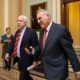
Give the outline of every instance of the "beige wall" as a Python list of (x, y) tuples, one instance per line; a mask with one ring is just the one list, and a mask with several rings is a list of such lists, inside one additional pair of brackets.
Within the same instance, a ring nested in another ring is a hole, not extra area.
[(4, 0), (0, 0), (0, 35), (2, 35), (4, 31), (3, 32), (4, 22)]
[(8, 17), (9, 15), (8, 24), (10, 28), (11, 26), (11, 30), (13, 34), (14, 34), (18, 27), (17, 26), (17, 17), (20, 15), (24, 14), (25, 16), (25, 10), (26, 12), (25, 7), (25, 0), (8, 0), (9, 2), (9, 12)]
[(18, 0), (9, 0), (9, 1), (8, 5), (9, 3), (8, 7), (9, 5), (8, 11), (9, 9), (8, 16), (9, 16), (8, 21), (8, 25), (11, 29), (11, 32), (14, 33), (16, 31), (17, 27), (17, 22), (18, 10)]
[[(4, 30), (4, 0), (0, 0), (0, 36), (3, 34)], [(2, 59), (1, 59), (2, 53), (2, 45), (0, 43), (0, 64), (2, 64), (2, 61), (1, 63)]]

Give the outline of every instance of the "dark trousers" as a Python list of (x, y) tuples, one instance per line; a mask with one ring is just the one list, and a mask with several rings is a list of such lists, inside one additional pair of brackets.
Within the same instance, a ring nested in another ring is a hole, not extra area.
[(20, 72), (19, 80), (33, 80), (29, 73), (25, 67), (23, 67), (23, 62), (20, 58), (18, 61), (18, 68)]

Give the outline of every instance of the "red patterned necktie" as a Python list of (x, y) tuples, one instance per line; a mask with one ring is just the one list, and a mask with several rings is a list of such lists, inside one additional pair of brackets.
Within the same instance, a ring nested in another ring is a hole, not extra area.
[(47, 38), (47, 30), (45, 28), (43, 38), (43, 48), (44, 50), (46, 40)]
[(13, 55), (15, 58), (17, 55), (17, 49), (20, 38), (21, 34), (21, 31), (20, 31), (17, 36), (16, 39), (14, 46)]

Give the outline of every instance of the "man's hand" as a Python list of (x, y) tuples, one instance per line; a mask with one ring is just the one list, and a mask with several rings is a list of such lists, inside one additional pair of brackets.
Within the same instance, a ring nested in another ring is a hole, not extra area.
[(36, 68), (37, 67), (41, 64), (41, 61), (34, 61), (33, 64)]
[[(25, 50), (27, 54), (32, 54), (33, 55), (35, 54), (35, 49), (32, 46), (30, 46), (30, 50), (28, 48), (25, 48)], [(30, 51), (31, 50), (31, 51)]]
[(39, 66), (41, 63), (41, 61), (34, 61), (32, 65), (27, 68), (27, 72), (28, 71), (34, 68)]
[(25, 48), (25, 50), (27, 54), (31, 54), (30, 50), (27, 48)]
[(77, 80), (80, 80), (80, 72), (76, 72), (76, 74)]
[(28, 67), (27, 66), (27, 71), (28, 71), (38, 66), (38, 64), (35, 60), (32, 65)]
[(38, 61), (34, 61), (33, 64), (36, 68), (38, 65)]
[(35, 49), (31, 46), (30, 45), (31, 52), (34, 56), (35, 53)]

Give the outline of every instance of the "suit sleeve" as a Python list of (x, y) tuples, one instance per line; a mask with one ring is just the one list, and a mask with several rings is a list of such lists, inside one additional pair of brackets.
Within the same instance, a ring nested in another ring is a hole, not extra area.
[[(34, 47), (38, 46), (38, 38), (36, 33), (33, 29), (32, 32), (32, 46)], [(34, 56), (33, 54), (33, 60), (36, 61), (38, 60), (39, 54), (37, 51)]]
[(70, 61), (74, 71), (76, 71), (74, 72), (80, 71), (80, 64), (75, 51), (74, 50), (72, 46), (73, 41), (72, 40), (71, 36), (69, 32), (65, 27), (63, 30), (63, 32), (61, 38), (60, 37), (60, 42), (65, 52), (65, 53)]

